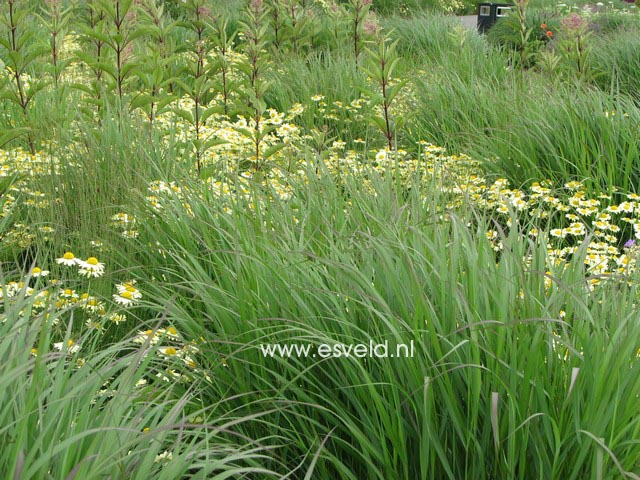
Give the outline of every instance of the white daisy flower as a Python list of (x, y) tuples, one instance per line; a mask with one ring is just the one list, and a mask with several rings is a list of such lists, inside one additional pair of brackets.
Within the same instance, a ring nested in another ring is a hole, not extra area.
[(113, 294), (113, 298), (115, 302), (126, 307), (130, 306), (134, 304), (138, 303), (136, 298), (133, 293), (126, 290), (119, 294)]
[(57, 259), (56, 262), (59, 264), (67, 266), (72, 266), (76, 265), (79, 261), (72, 252), (65, 252), (63, 256), (62, 257)]
[(117, 292), (121, 295), (125, 292), (130, 293), (132, 298), (136, 300), (142, 297), (142, 295), (139, 290), (134, 286), (135, 282), (134, 280), (127, 282), (121, 284), (117, 284), (116, 287)]
[(35, 278), (36, 277), (43, 277), (47, 276), (50, 272), (47, 270), (42, 270), (42, 269), (38, 267), (34, 267), (31, 271), (31, 276)]
[(126, 315), (122, 314), (114, 313), (108, 317), (109, 320), (117, 325), (127, 320), (127, 319)]
[(61, 351), (65, 350), (69, 353), (73, 354), (79, 351), (81, 347), (77, 344), (71, 339), (69, 339), (66, 343), (62, 342), (57, 342), (53, 344), (54, 348), (59, 351)]
[(85, 261), (79, 261), (80, 268), (78, 273), (83, 276), (96, 278), (101, 276), (104, 274), (105, 266), (103, 263), (99, 262), (96, 257), (90, 257)]
[(168, 347), (160, 347), (159, 350), (162, 355), (169, 356), (174, 356), (178, 354), (180, 352), (175, 348), (170, 346)]

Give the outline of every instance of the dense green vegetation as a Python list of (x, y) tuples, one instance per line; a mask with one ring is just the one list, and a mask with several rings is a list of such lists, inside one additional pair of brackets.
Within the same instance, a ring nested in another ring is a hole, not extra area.
[[(471, 10), (464, 2), (285, 0), (218, 1), (92, 0), (87, 2), (7, 0), (0, 5), (0, 429), (0, 474), (13, 479), (121, 478), (458, 479), (594, 479), (640, 478), (640, 295), (637, 262), (640, 234), (640, 95), (640, 19), (634, 5), (623, 3), (559, 5), (524, 0), (484, 36), (464, 27), (450, 14)], [(373, 343), (409, 356), (356, 355), (348, 346)], [(264, 353), (267, 345), (308, 345), (312, 355)]]

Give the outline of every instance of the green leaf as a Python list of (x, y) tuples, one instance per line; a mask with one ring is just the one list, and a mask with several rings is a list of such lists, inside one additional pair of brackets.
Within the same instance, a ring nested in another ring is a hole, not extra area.
[(213, 147), (227, 143), (229, 143), (227, 141), (222, 139), (215, 138), (213, 139), (207, 140), (203, 145), (205, 150)]
[(177, 116), (183, 119), (189, 123), (189, 124), (193, 124), (194, 123), (194, 119), (193, 115), (188, 111), (180, 108), (176, 108), (172, 110)]
[(7, 144), (15, 139), (20, 137), (20, 136), (28, 134), (31, 129), (24, 127), (20, 128), (14, 128), (1, 134), (0, 135), (0, 147), (4, 147)]
[(279, 151), (283, 149), (286, 145), (287, 144), (281, 143), (274, 145), (266, 149), (263, 154), (263, 157), (265, 160), (269, 158)]
[(201, 119), (202, 123), (205, 123), (210, 116), (216, 113), (218, 113), (216, 107), (209, 107), (211, 108), (207, 108), (202, 112)]
[(237, 131), (247, 138), (250, 139), (254, 138), (254, 132), (248, 129), (239, 127), (233, 127), (233, 130)]
[(131, 100), (130, 105), (133, 109), (146, 107), (150, 105), (155, 100), (153, 96), (145, 94), (141, 94)]
[(105, 62), (101, 61), (96, 63), (95, 62), (94, 66), (99, 69), (111, 76), (113, 79), (117, 79), (118, 75), (117, 70), (115, 66)]
[(382, 132), (386, 132), (386, 124), (384, 119), (378, 116), (370, 116), (369, 119), (373, 125), (377, 126)]

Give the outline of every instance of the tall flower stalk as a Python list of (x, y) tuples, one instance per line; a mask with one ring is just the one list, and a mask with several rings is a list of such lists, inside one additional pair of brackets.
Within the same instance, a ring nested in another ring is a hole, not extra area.
[(113, 33), (109, 38), (107, 44), (113, 51), (115, 55), (115, 73), (108, 70), (114, 78), (116, 90), (119, 100), (122, 101), (124, 94), (124, 85), (127, 78), (133, 74), (133, 66), (132, 62), (133, 58), (134, 40), (144, 32), (134, 30), (134, 28), (137, 16), (134, 10), (134, 6), (131, 0), (117, 0), (113, 1), (104, 2), (107, 17), (111, 19), (114, 29)]
[(372, 0), (350, 0), (351, 12), (351, 30), (353, 54), (356, 67), (358, 67), (360, 55), (364, 45), (363, 34), (363, 28)]
[(392, 103), (407, 81), (395, 80), (393, 76), (399, 60), (396, 50), (399, 39), (391, 42), (389, 35), (381, 35), (376, 25), (367, 25), (369, 33), (375, 36), (376, 49), (366, 49), (369, 59), (368, 68), (364, 69), (372, 81), (378, 85), (380, 93), (368, 92), (373, 100), (373, 104), (379, 107), (380, 114), (373, 114), (370, 118), (372, 122), (383, 133), (389, 151), (394, 150), (395, 132), (402, 123), (402, 117), (395, 118), (392, 114), (391, 109)]
[(529, 41), (534, 29), (527, 26), (527, 16), (528, 0), (515, 0), (515, 13), (518, 25), (518, 36), (517, 49), (519, 53), (519, 62), (520, 66), (525, 67), (529, 64), (529, 58), (533, 55), (531, 42)]
[(85, 38), (95, 46), (94, 55), (82, 51), (77, 55), (94, 71), (95, 80), (91, 88), (81, 85), (76, 85), (81, 89), (93, 95), (94, 99), (92, 103), (96, 103), (99, 111), (104, 105), (103, 91), (114, 93), (119, 109), (125, 105), (126, 84), (135, 76), (138, 65), (135, 60), (136, 40), (144, 34), (144, 30), (137, 29), (137, 5), (131, 0), (97, 0), (89, 3), (88, 23), (83, 30)]
[(173, 90), (172, 86), (175, 79), (170, 69), (170, 65), (174, 62), (173, 46), (169, 43), (177, 23), (167, 21), (163, 6), (152, 0), (146, 0), (141, 4), (140, 15), (141, 23), (147, 39), (143, 56), (144, 60), (141, 64), (136, 76), (144, 89), (131, 102), (132, 107), (144, 110), (151, 126), (157, 116), (174, 99), (171, 94)]
[[(29, 78), (28, 71), (33, 68), (45, 52), (36, 42), (31, 41), (36, 34), (36, 30), (32, 26), (31, 10), (26, 2), (20, 2), (16, 0), (7, 0), (7, 7), (1, 22), (7, 27), (7, 36), (0, 38), (0, 45), (5, 49), (7, 58), (7, 66), (11, 73), (12, 81), (12, 87), (3, 92), (3, 97), (18, 105), (23, 115), (24, 122), (27, 127), (31, 127), (30, 107), (34, 97), (40, 90), (46, 86), (46, 80), (42, 78)], [(28, 137), (29, 149), (33, 155), (36, 151), (33, 132), (29, 132)]]
[(70, 17), (71, 8), (63, 9), (62, 0), (46, 0), (45, 3), (44, 15), (40, 17), (43, 23), (48, 29), (50, 36), (50, 55), (54, 88), (58, 90), (61, 75), (64, 69), (70, 60), (62, 60), (60, 57), (60, 48), (61, 40), (64, 36), (67, 24)]
[(218, 141), (204, 138), (204, 128), (206, 120), (215, 112), (215, 106), (208, 105), (214, 97), (213, 86), (212, 64), (207, 63), (211, 47), (207, 31), (215, 21), (205, 0), (190, 0), (185, 4), (188, 11), (188, 18), (178, 24), (191, 32), (191, 36), (183, 47), (183, 51), (188, 52), (190, 57), (182, 70), (182, 79), (177, 82), (193, 102), (193, 107), (190, 111), (179, 107), (174, 111), (190, 124), (194, 130), (193, 146), (198, 174), (202, 171), (202, 158), (204, 151)]
[(561, 39), (559, 39), (560, 53), (567, 61), (571, 68), (580, 79), (585, 79), (589, 77), (590, 71), (589, 57), (590, 55), (590, 47), (589, 40), (592, 32), (588, 30), (587, 22), (577, 13), (573, 13), (561, 21), (562, 33)]
[(228, 21), (225, 19), (218, 19), (215, 23), (212, 37), (214, 44), (214, 48), (217, 58), (217, 71), (219, 75), (219, 81), (214, 85), (216, 89), (222, 96), (222, 112), (225, 116), (229, 116), (231, 105), (231, 95), (237, 87), (237, 82), (233, 80), (230, 55), (235, 39), (235, 33), (228, 35)]
[(238, 65), (245, 77), (244, 93), (247, 104), (248, 120), (252, 131), (242, 133), (251, 138), (253, 145), (253, 154), (254, 170), (260, 170), (264, 161), (262, 148), (264, 140), (269, 131), (263, 126), (262, 119), (266, 108), (265, 95), (267, 88), (267, 83), (264, 79), (264, 71), (267, 67), (269, 59), (266, 50), (267, 17), (268, 13), (264, 6), (263, 0), (251, 0), (246, 11), (246, 19), (241, 23), (244, 28), (246, 61), (243, 65)]

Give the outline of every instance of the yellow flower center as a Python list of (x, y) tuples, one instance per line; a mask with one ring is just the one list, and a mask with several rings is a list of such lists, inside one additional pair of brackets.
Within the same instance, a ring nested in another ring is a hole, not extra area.
[(69, 296), (73, 295), (73, 291), (70, 289), (65, 289), (64, 292), (65, 295), (69, 295)]
[(165, 354), (168, 355), (175, 355), (177, 354), (177, 350), (173, 347), (168, 347), (167, 349), (166, 347)]
[(94, 266), (98, 264), (99, 263), (97, 258), (95, 257), (89, 257), (86, 262), (87, 264), (94, 265)]
[(38, 267), (34, 267), (32, 271), (32, 274), (37, 274), (42, 272), (41, 268)]
[(74, 343), (75, 342), (71, 339), (69, 339), (68, 342), (67, 341), (69, 347), (71, 347)]
[(124, 293), (130, 292), (132, 293), (137, 291), (137, 289), (131, 285), (129, 284), (124, 284), (126, 285), (125, 288), (126, 292)]
[(172, 326), (170, 326), (167, 330), (168, 333), (172, 335), (177, 335), (177, 330)]
[(121, 297), (125, 298), (126, 299), (132, 299), (132, 293), (129, 291), (124, 291), (123, 293), (122, 291)]
[(64, 259), (67, 260), (72, 260), (76, 257), (75, 256), (72, 252), (66, 252), (63, 256)]

